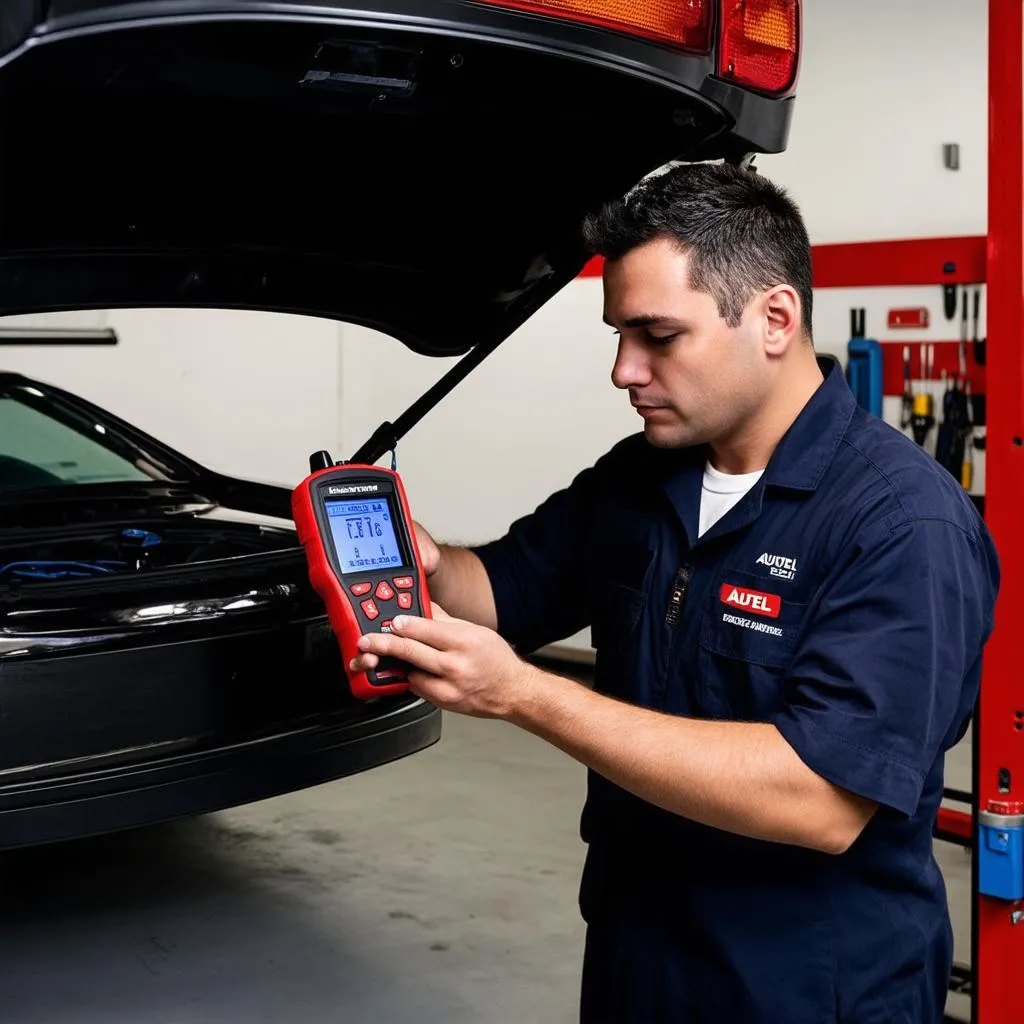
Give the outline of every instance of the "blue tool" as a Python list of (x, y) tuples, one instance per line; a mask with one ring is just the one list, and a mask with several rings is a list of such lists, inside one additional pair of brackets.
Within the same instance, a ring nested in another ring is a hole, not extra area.
[(851, 335), (848, 345), (846, 378), (859, 405), (871, 414), (880, 418), (882, 414), (883, 384), (883, 369), (882, 348), (879, 341), (865, 338), (865, 309), (851, 309)]

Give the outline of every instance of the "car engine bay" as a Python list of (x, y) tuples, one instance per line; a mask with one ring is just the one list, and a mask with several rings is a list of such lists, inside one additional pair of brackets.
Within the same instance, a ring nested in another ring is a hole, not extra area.
[(38, 534), (19, 543), (0, 545), (0, 585), (15, 583), (26, 584), (101, 578), (119, 574), (136, 573), (267, 553), (296, 547), (299, 541), (287, 530), (269, 530), (252, 524), (154, 523), (142, 525), (97, 527), (85, 530), (63, 531), (43, 537)]

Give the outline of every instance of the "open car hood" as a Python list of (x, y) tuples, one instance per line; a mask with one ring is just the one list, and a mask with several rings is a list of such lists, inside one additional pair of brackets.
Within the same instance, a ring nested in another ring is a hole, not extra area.
[(585, 213), (671, 160), (728, 158), (785, 148), (792, 98), (762, 96), (715, 77), (716, 53), (690, 54), (589, 25), (461, 0), (256, 2), (203, 0), (4, 0), (0, 21), (0, 314), (84, 308), (202, 306), (266, 309), (331, 317), (377, 328), (426, 355), (454, 355), (507, 336), (584, 267), (578, 227)]

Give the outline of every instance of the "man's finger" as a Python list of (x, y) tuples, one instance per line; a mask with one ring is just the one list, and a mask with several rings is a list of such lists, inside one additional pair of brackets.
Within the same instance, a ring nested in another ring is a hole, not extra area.
[(359, 640), (359, 647), (362, 652), (379, 656), (395, 658), (409, 663), (432, 675), (441, 675), (441, 653), (433, 647), (406, 636), (398, 636), (394, 634), (375, 633), (362, 636)]
[(349, 662), (349, 669), (353, 672), (361, 672), (371, 670), (377, 667), (379, 663), (379, 658), (373, 654), (368, 653), (358, 655)]
[(392, 631), (397, 635), (415, 640), (441, 651), (448, 650), (457, 645), (464, 634), (465, 622), (444, 615), (444, 618), (430, 619), (424, 617), (405, 615), (398, 615), (392, 622)]

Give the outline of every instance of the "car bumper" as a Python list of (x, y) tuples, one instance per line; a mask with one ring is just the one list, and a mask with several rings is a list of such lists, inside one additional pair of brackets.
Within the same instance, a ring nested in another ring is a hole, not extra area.
[(0, 787), (0, 850), (85, 837), (210, 812), (275, 796), (358, 773), (419, 751), (438, 741), (441, 731), (441, 712), (426, 702), (406, 698), (340, 717), (324, 724), (233, 745), (161, 758), (122, 762), (111, 768), (94, 769), (86, 758), (74, 774)]

